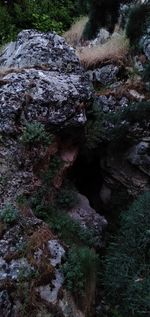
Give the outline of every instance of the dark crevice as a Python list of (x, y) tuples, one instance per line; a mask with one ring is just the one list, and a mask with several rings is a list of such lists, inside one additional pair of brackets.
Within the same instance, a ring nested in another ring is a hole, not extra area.
[(87, 157), (83, 155), (79, 155), (71, 170), (69, 174), (69, 177), (75, 185), (79, 192), (87, 197), (90, 203), (91, 207), (93, 207), (96, 211), (101, 213), (102, 205), (102, 203), (100, 197), (100, 190), (103, 183), (103, 179), (100, 168), (100, 160), (99, 155), (98, 153), (94, 153), (91, 157), (87, 158)]

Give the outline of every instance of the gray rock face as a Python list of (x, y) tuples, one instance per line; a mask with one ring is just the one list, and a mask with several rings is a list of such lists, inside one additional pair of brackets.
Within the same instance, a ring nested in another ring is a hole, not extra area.
[(103, 85), (107, 85), (113, 83), (115, 80), (116, 82), (116, 77), (119, 71), (119, 67), (111, 64), (109, 65), (107, 65), (100, 68), (94, 69), (92, 72), (91, 70), (86, 73), (89, 80), (98, 82), (102, 84)]
[(46, 123), (46, 125), (56, 125), (62, 129), (65, 126), (75, 125), (79, 126), (85, 123), (86, 121), (84, 110), (80, 109), (80, 104), (89, 98), (90, 98), (90, 92), (88, 86), (83, 86), (82, 80), (81, 76), (74, 74), (67, 75), (49, 71), (37, 70), (32, 68), (32, 69), (19, 70), (18, 72), (13, 71), (9, 74), (3, 76), (3, 84), (0, 90), (0, 132), (10, 134), (16, 132), (17, 128), (16, 123), (19, 117), (22, 124), (23, 124), (27, 121), (38, 121)]
[(5, 47), (4, 51), (0, 55), (0, 67), (14, 67), (21, 68), (39, 66), (44, 65), (50, 70), (56, 71), (67, 72), (77, 71), (81, 72), (81, 69), (78, 58), (74, 53), (74, 49), (67, 45), (63, 38), (54, 33), (44, 33), (33, 30), (25, 30), (20, 32), (17, 38), (16, 42), (11, 43)]
[(75, 220), (79, 221), (79, 222), (81, 226), (82, 227), (92, 232), (93, 232), (95, 239), (95, 246), (99, 248), (100, 247), (102, 247), (104, 242), (103, 238), (107, 224), (107, 220), (104, 217), (97, 213), (96, 212), (90, 205), (88, 200), (84, 195), (78, 194), (79, 201), (77, 205), (69, 212), (70, 216)]
[(150, 31), (149, 34), (145, 35), (140, 42), (140, 43), (143, 48), (144, 53), (148, 59), (149, 61), (150, 59)]
[(89, 82), (85, 79), (77, 57), (76, 56), (73, 49), (66, 44), (63, 38), (52, 33), (46, 34), (32, 30), (21, 31), (16, 41), (8, 45), (1, 54), (0, 59), (0, 131), (1, 135), (0, 144), (0, 161), (1, 165), (0, 176), (0, 203), (15, 200), (16, 196), (24, 192), (32, 192), (33, 176), (33, 162), (35, 157), (44, 157), (46, 149), (37, 149), (37, 154), (33, 153), (35, 148), (29, 153), (24, 155), (24, 150), (20, 141), (21, 136), (27, 123), (38, 122), (42, 123), (45, 129), (50, 129), (61, 130), (66, 129), (79, 128), (86, 122), (85, 107), (92, 100), (92, 94)]

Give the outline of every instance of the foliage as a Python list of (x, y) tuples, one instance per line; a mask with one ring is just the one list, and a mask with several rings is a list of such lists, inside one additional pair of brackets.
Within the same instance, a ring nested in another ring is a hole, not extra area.
[(13, 1), (0, 1), (0, 43), (2, 44), (9, 41), (14, 38), (17, 33), (23, 29), (35, 28), (39, 30), (44, 32), (51, 31), (56, 31), (57, 33), (61, 33), (69, 28), (71, 24), (77, 16), (87, 13), (88, 7), (88, 1), (74, 0), (54, 0), (56, 1), (48, 0), (21, 0), (23, 1), (17, 0)]
[(86, 39), (90, 39), (95, 37), (97, 32), (100, 27), (106, 27), (108, 28), (110, 32), (112, 32), (116, 23), (118, 18), (120, 1), (118, 0), (99, 0), (93, 1), (91, 0), (90, 3), (91, 5), (90, 10), (89, 21), (88, 21), (84, 31), (83, 37)]
[(140, 4), (142, 5), (137, 5), (132, 7), (129, 14), (128, 21), (126, 27), (126, 33), (130, 41), (130, 44), (133, 46), (138, 46), (138, 42), (142, 36), (148, 25), (148, 22), (150, 14), (150, 6), (146, 4)]
[(21, 140), (24, 144), (29, 145), (33, 145), (39, 143), (47, 145), (51, 144), (53, 140), (53, 136), (45, 131), (44, 125), (39, 122), (34, 122), (32, 123), (27, 123), (24, 129), (23, 133), (21, 137)]
[(122, 146), (125, 147), (125, 143), (127, 139), (129, 129), (133, 124), (138, 123), (142, 126), (149, 120), (150, 114), (150, 101), (142, 101), (144, 102), (139, 102), (131, 104), (125, 108), (117, 111), (116, 112), (104, 113), (96, 103), (93, 104), (92, 108), (87, 110), (87, 116), (88, 120), (85, 129), (85, 138), (84, 149), (91, 150), (96, 149), (102, 141), (111, 141), (111, 146), (118, 147)]
[(66, 188), (62, 188), (58, 193), (57, 198), (56, 198), (58, 206), (61, 208), (65, 208), (69, 209), (74, 207), (78, 202), (78, 198), (76, 192), (74, 190)]
[(12, 224), (17, 220), (18, 214), (18, 213), (15, 207), (9, 204), (7, 204), (3, 207), (4, 208), (0, 210), (0, 221), (1, 219), (4, 223), (8, 224)]
[(144, 71), (143, 76), (143, 80), (149, 82), (150, 82), (150, 63), (148, 63), (145, 68)]
[(81, 226), (78, 221), (72, 219), (65, 211), (61, 210), (55, 210), (55, 212), (53, 212), (49, 218), (48, 222), (53, 230), (58, 236), (60, 238), (66, 243), (69, 245), (73, 245), (74, 243), (78, 244), (79, 243), (90, 246), (94, 243), (95, 239), (92, 230), (90, 231), (85, 228), (81, 227)]
[(48, 189), (49, 191), (50, 187), (48, 186), (53, 186), (52, 181), (57, 173), (59, 169), (61, 166), (62, 162), (60, 158), (59, 158), (56, 154), (52, 156), (47, 170), (43, 172), (41, 176), (43, 181), (43, 185), (46, 190)]
[(137, 198), (128, 210), (121, 215), (121, 226), (116, 238), (114, 240), (110, 245), (108, 249), (108, 253), (105, 258), (105, 266), (106, 268), (103, 280), (107, 296), (113, 305), (118, 305), (118, 310), (124, 317), (128, 315), (129, 316), (142, 317), (147, 316), (150, 309), (150, 303), (149, 299), (150, 289), (150, 279), (149, 275), (150, 269), (150, 229), (149, 225), (150, 221), (150, 193), (146, 192)]
[(3, 45), (4, 43), (9, 41), (14, 38), (15, 32), (15, 25), (14, 25), (11, 17), (5, 7), (3, 7), (0, 3), (0, 45)]
[(64, 263), (63, 268), (63, 272), (65, 276), (66, 286), (67, 288), (75, 294), (77, 293), (81, 295), (83, 295), (86, 288), (86, 285), (88, 281), (91, 277), (96, 271), (96, 266), (98, 258), (94, 251), (90, 249), (87, 247), (73, 247), (73, 248), (69, 250), (67, 261)]

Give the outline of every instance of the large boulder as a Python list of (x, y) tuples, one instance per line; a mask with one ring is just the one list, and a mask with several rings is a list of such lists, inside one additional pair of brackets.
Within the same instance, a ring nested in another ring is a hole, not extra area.
[(81, 67), (79, 63), (78, 57), (74, 53), (74, 49), (67, 45), (64, 39), (55, 33), (45, 33), (39, 32), (35, 30), (24, 30), (18, 34), (16, 41), (9, 44), (5, 48), (0, 55), (0, 67), (15, 67), (19, 68), (39, 66), (44, 66), (48, 69), (52, 71), (71, 72), (81, 72)]
[(24, 192), (31, 193), (36, 182), (35, 176), (33, 172), (35, 162), (43, 160), (45, 155), (49, 155), (46, 147), (36, 146), (36, 144), (30, 148), (25, 148), (21, 141), (24, 130), (27, 124), (37, 123), (42, 125), (44, 129), (56, 133), (67, 129), (69, 136), (76, 128), (75, 137), (80, 129), (86, 122), (85, 109), (86, 105), (91, 102), (92, 94), (89, 83), (85, 78), (78, 59), (75, 54), (73, 49), (66, 44), (63, 38), (52, 33), (46, 34), (32, 30), (27, 30), (21, 32), (18, 36), (16, 42), (8, 44), (1, 54), (0, 61), (1, 68), (0, 73), (1, 77), (0, 82), (0, 131), (1, 135), (0, 142), (0, 161), (1, 165), (0, 176), (0, 204), (6, 203), (9, 200), (14, 202), (17, 196)]

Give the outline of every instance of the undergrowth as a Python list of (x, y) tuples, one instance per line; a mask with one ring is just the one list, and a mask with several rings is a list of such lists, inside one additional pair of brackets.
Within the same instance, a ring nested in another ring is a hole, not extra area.
[(138, 317), (143, 317), (148, 316), (150, 309), (150, 303), (149, 299), (150, 289), (150, 275), (149, 277), (150, 269), (150, 229), (149, 225), (150, 221), (150, 193), (146, 192), (140, 196), (133, 203), (127, 211), (121, 214), (121, 223), (119, 231), (114, 239), (110, 244), (104, 264), (105, 270), (104, 274), (102, 278), (105, 287), (106, 295), (109, 301), (115, 308), (116, 304), (118, 308), (118, 313), (122, 314), (123, 317), (129, 316)]

